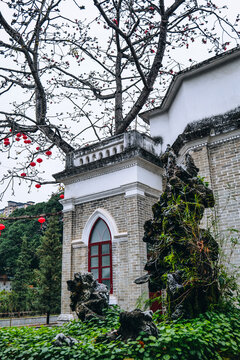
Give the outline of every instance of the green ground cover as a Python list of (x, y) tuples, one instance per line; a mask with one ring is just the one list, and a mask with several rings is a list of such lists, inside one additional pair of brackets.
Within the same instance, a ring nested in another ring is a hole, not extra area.
[[(240, 312), (238, 308), (230, 307), (224, 310), (208, 312), (192, 320), (181, 320), (173, 322), (159, 320), (158, 316), (154, 316), (159, 330), (159, 337), (142, 335), (134, 341), (123, 342), (119, 340), (110, 343), (97, 341), (98, 337), (114, 328), (119, 328), (118, 319), (119, 309), (113, 308), (107, 311), (106, 320), (93, 320), (87, 323), (75, 321), (62, 327), (42, 327), (38, 329), (26, 327), (16, 328), (1, 328), (0, 333), (0, 360), (22, 359), (33, 360), (70, 360), (74, 359), (83, 360), (98, 360), (122, 359), (147, 360), (158, 359), (169, 360), (173, 359), (191, 360), (240, 359)], [(55, 347), (52, 343), (55, 336), (61, 332), (79, 340), (79, 344), (72, 346)]]

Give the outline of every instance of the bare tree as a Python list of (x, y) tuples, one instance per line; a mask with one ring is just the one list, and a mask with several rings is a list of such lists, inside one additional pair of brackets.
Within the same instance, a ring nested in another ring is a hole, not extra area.
[[(87, 7), (94, 5), (97, 12), (95, 17), (89, 16), (88, 22), (83, 20), (86, 12), (80, 1), (67, 2), (72, 11), (68, 13), (61, 0), (1, 0), (5, 7), (0, 15), (0, 55), (2, 59), (0, 70), (0, 94), (2, 99), (13, 99), (10, 105), (0, 108), (0, 119), (2, 151), (9, 151), (9, 147), (21, 146), (19, 139), (25, 135), (25, 145), (32, 143), (27, 147), (31, 162), (40, 154), (55, 146), (66, 154), (83, 143), (84, 132), (91, 131), (97, 141), (104, 136), (122, 133), (129, 127), (143, 108), (153, 106), (160, 101), (166, 90), (170, 79), (183, 67), (179, 60), (179, 49), (191, 50), (193, 43), (206, 45), (210, 53), (219, 53), (237, 45), (239, 40), (238, 15), (232, 24), (227, 17), (227, 7), (218, 8), (211, 0), (95, 0), (89, 1)], [(41, 182), (45, 182), (36, 178), (37, 171), (26, 177)], [(15, 176), (22, 177), (17, 171), (13, 171), (8, 177)], [(31, 149), (32, 144), (37, 144), (36, 150)]]

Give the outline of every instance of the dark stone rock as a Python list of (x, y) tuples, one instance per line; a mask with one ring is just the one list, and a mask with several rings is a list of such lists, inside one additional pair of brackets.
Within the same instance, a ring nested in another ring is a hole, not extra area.
[(168, 146), (166, 152), (160, 157), (166, 171), (166, 177), (167, 183), (165, 189), (158, 202), (153, 205), (153, 219), (147, 221), (144, 227), (145, 231), (143, 241), (148, 243), (149, 249), (148, 260), (144, 269), (149, 272), (147, 276), (137, 279), (136, 283), (148, 280), (150, 292), (155, 292), (166, 288), (169, 316), (173, 319), (180, 317), (192, 317), (207, 310), (211, 304), (218, 301), (219, 293), (217, 285), (216, 264), (219, 252), (218, 244), (208, 231), (200, 228), (200, 222), (204, 214), (205, 208), (214, 207), (214, 198), (213, 193), (197, 175), (199, 170), (195, 165), (190, 154), (186, 154), (184, 166), (178, 165), (174, 151)]
[(74, 280), (67, 281), (68, 289), (71, 293), (70, 300), (71, 298), (71, 302), (70, 306), (72, 310), (76, 312), (80, 320), (84, 321), (96, 316), (101, 317), (103, 314), (103, 309), (108, 307), (109, 299), (109, 293), (106, 285), (98, 283), (98, 281), (94, 279), (92, 273), (83, 273), (85, 274), (78, 273), (74, 273)]
[(74, 345), (75, 344), (79, 343), (79, 341), (69, 336), (64, 335), (63, 333), (58, 333), (60, 334), (57, 334), (52, 343), (55, 346), (70, 346), (70, 347)]
[(119, 319), (120, 325), (119, 329), (110, 332), (102, 336), (98, 337), (97, 342), (108, 341), (112, 341), (118, 339), (125, 341), (129, 339), (134, 340), (143, 332), (148, 336), (152, 335), (158, 337), (158, 330), (152, 319), (153, 312), (151, 310), (143, 312), (139, 309), (135, 309), (135, 310), (128, 312), (127, 311), (120, 313), (120, 317)]
[(134, 282), (134, 283), (139, 284), (143, 284), (149, 281), (149, 278), (150, 276), (151, 275), (147, 274), (139, 278), (137, 278)]
[(119, 334), (123, 340), (130, 339), (135, 339), (139, 336), (141, 332), (143, 332), (148, 335), (158, 336), (158, 331), (156, 325), (153, 323), (152, 318), (152, 314), (153, 314), (151, 310), (147, 311), (144, 312), (138, 309), (135, 309), (135, 310), (128, 312), (127, 311), (120, 313), (120, 327), (117, 331), (118, 335)]

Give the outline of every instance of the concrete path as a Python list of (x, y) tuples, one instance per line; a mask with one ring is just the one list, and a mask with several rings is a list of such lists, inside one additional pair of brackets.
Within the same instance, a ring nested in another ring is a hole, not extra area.
[[(43, 316), (26, 317), (16, 318), (10, 318), (0, 319), (0, 327), (20, 326), (32, 325), (42, 325), (46, 324), (46, 317), (45, 315)], [(58, 319), (59, 315), (53, 315), (51, 316), (50, 317), (50, 324), (57, 323), (57, 317)]]

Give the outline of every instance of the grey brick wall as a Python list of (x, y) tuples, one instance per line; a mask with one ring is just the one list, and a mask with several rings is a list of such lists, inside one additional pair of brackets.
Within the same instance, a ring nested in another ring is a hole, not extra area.
[(146, 245), (142, 240), (144, 230), (143, 229), (144, 222), (152, 217), (152, 205), (156, 202), (156, 198), (148, 195), (144, 196), (136, 195), (126, 198), (123, 194), (106, 198), (77, 205), (74, 212), (64, 213), (64, 233), (63, 256), (62, 289), (62, 313), (69, 313), (69, 298), (70, 294), (67, 290), (66, 285), (66, 281), (73, 277), (74, 273), (79, 271), (83, 272), (88, 271), (88, 247), (81, 243), (72, 245), (71, 242), (82, 239), (83, 231), (86, 223), (95, 210), (100, 208), (108, 211), (115, 220), (119, 233), (128, 233), (127, 237), (119, 240), (117, 239), (113, 240), (113, 294), (117, 299), (118, 304), (125, 309), (133, 309), (139, 296), (148, 291), (147, 285), (138, 285), (134, 284), (134, 280), (144, 274), (144, 267), (146, 260)]
[[(231, 139), (203, 146), (194, 151), (193, 156), (195, 163), (200, 169), (199, 175), (205, 177), (214, 193), (216, 204), (215, 208), (216, 212), (214, 213), (210, 211), (207, 212), (208, 217), (212, 214), (216, 221), (216, 234), (219, 238), (220, 243), (224, 242), (223, 247), (226, 255), (225, 259), (227, 263), (231, 263), (240, 266), (240, 246), (236, 246), (232, 258), (227, 257), (231, 251), (231, 244), (229, 240), (230, 237), (228, 229), (234, 229), (240, 231), (240, 141), (239, 137), (234, 139)], [(239, 238), (238, 233), (232, 233), (232, 235)], [(205, 215), (204, 224), (206, 226), (207, 217)]]

